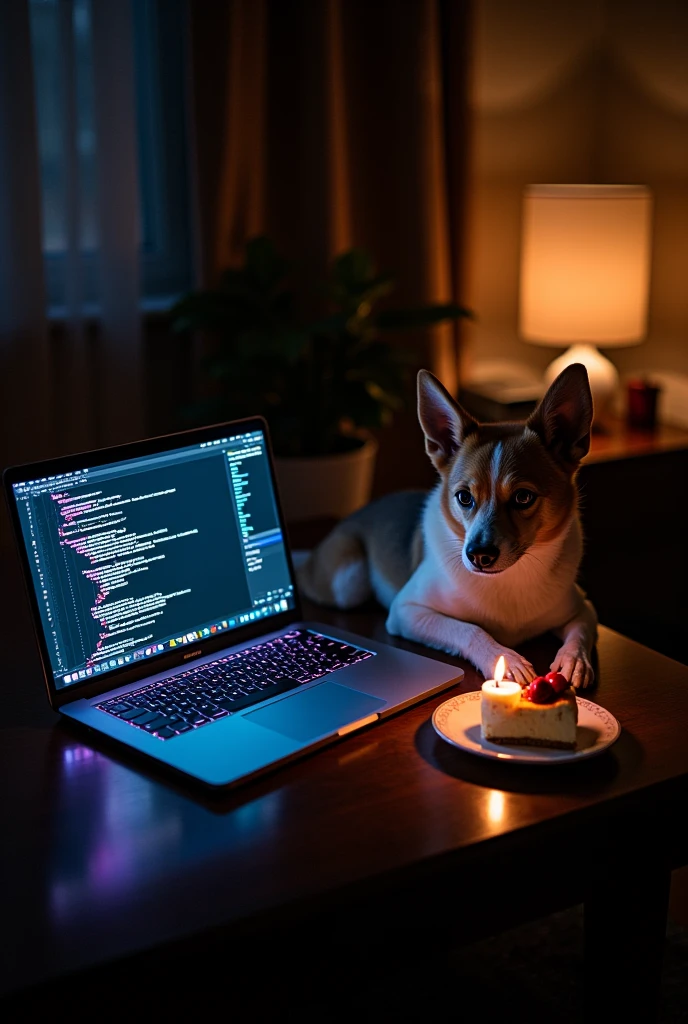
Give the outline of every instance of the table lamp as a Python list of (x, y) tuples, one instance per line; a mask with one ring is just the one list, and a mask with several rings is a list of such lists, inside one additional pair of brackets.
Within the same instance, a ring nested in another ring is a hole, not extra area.
[(529, 185), (524, 194), (520, 291), (520, 333), (525, 341), (552, 347), (571, 346), (545, 369), (545, 384), (549, 384), (563, 368), (573, 362), (584, 363), (589, 373), (597, 427), (619, 384), (617, 368), (597, 349), (640, 344), (646, 332), (649, 280), (651, 219), (651, 194), (646, 187), (632, 185)]

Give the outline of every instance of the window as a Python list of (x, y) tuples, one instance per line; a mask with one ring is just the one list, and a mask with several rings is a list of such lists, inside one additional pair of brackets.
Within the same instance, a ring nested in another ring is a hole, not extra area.
[[(165, 306), (190, 286), (191, 275), (185, 87), (185, 0), (132, 0), (140, 208), (139, 215), (141, 294), (145, 306)], [(64, 304), (69, 171), (66, 83), (70, 70), (74, 77), (75, 105), (76, 173), (78, 177), (78, 214), (84, 297), (87, 309), (97, 298), (97, 160), (93, 97), (91, 37), (91, 0), (30, 0), (31, 22), (43, 199), (43, 238), (49, 303), (53, 310)]]

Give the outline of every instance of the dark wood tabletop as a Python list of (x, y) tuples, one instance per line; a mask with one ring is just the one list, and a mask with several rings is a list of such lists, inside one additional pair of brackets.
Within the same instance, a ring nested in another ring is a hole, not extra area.
[[(367, 950), (460, 943), (561, 907), (585, 901), (589, 959), (603, 955), (609, 980), (611, 938), (624, 964), (628, 1000), (651, 999), (659, 964), (670, 869), (688, 861), (681, 827), (688, 790), (688, 669), (602, 627), (598, 647), (598, 684), (590, 696), (617, 717), (624, 728), (615, 746), (595, 759), (567, 765), (536, 767), (487, 762), (454, 749), (436, 735), (429, 721), (434, 708), (451, 694), (479, 688), (482, 678), (467, 662), (448, 658), (466, 671), (459, 687), (218, 799), (180, 785), (125, 750), (61, 722), (48, 705), (14, 555), (3, 558), (2, 705), (0, 716), (0, 877), (2, 885), (0, 992), (25, 991), (169, 950), (217, 944), (237, 959), (247, 947), (264, 949), (266, 936), (288, 953), (299, 935), (300, 952), (346, 943), (349, 957)], [(386, 639), (383, 610), (374, 605), (349, 614), (307, 607), (310, 616), (366, 636)], [(556, 645), (552, 637), (543, 637), (522, 648), (545, 671)], [(604, 998), (591, 979), (591, 1001), (603, 1015)]]

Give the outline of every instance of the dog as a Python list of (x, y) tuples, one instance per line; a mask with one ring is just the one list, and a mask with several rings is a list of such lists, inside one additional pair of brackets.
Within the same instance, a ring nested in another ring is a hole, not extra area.
[(388, 611), (387, 632), (468, 659), (486, 677), (491, 677), (500, 654), (505, 658), (508, 677), (524, 685), (537, 675), (530, 662), (513, 648), (527, 639), (552, 630), (562, 642), (550, 669), (561, 672), (578, 690), (593, 683), (591, 652), (596, 639), (597, 615), (576, 581), (583, 548), (575, 473), (589, 448), (593, 406), (586, 368), (572, 363), (555, 380), (526, 422), (480, 423), (464, 410), (427, 369), (418, 373), (418, 414), (428, 456), (440, 476), (431, 493), (410, 491), (391, 494), (367, 506), (342, 521), (311, 554), (298, 573), (301, 592), (314, 601), (347, 610), (374, 596)]

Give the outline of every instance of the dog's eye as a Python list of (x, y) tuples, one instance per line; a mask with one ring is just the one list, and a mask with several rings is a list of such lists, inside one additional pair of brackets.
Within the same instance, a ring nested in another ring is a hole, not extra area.
[(513, 504), (520, 509), (528, 508), (533, 504), (537, 496), (535, 493), (527, 489), (521, 488), (515, 492), (512, 498)]
[(474, 502), (473, 497), (468, 489), (460, 489), (456, 494), (456, 498), (460, 506), (464, 508), (471, 508)]

